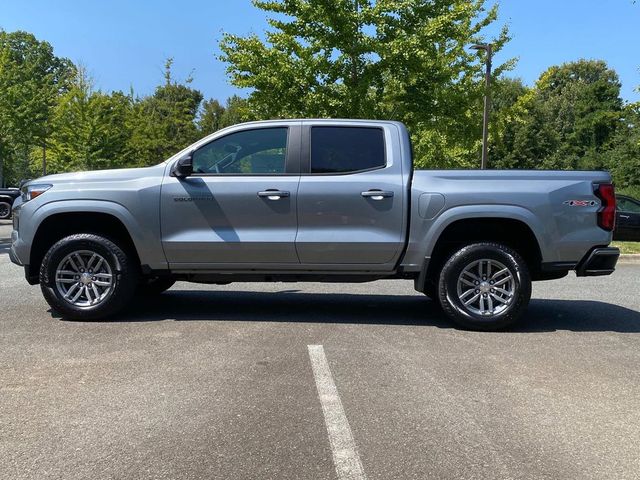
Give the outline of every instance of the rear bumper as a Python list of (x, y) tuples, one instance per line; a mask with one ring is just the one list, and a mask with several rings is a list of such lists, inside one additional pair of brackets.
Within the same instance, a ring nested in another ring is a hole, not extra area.
[(591, 250), (579, 263), (576, 269), (576, 276), (592, 276), (609, 275), (614, 272), (620, 253), (619, 248), (609, 247), (598, 247)]

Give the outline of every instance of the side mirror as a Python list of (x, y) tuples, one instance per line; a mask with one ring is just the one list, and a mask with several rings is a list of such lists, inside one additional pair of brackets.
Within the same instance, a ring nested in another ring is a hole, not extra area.
[(189, 176), (193, 174), (193, 164), (192, 153), (188, 153), (188, 154), (179, 159), (174, 165), (172, 170), (171, 175), (178, 178), (184, 178)]

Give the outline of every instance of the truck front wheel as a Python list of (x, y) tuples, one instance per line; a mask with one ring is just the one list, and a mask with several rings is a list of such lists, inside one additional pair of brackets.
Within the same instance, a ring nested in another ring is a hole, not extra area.
[(138, 269), (128, 254), (111, 240), (94, 234), (74, 234), (60, 240), (51, 247), (44, 257), (40, 270), (40, 283), (43, 294), (49, 305), (66, 319), (83, 320), (98, 320), (114, 314), (124, 307), (131, 299), (136, 289), (138, 278)]
[(504, 245), (495, 243), (477, 243), (464, 247), (453, 254), (446, 263), (441, 271), (438, 288), (438, 296), (444, 312), (455, 322), (469, 329), (488, 331), (502, 329), (517, 321), (528, 305), (531, 293), (531, 281), (526, 262), (516, 251)]

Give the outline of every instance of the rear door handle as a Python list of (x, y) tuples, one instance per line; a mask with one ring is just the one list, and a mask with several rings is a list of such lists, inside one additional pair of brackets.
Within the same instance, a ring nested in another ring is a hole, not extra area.
[(370, 198), (373, 200), (381, 200), (384, 198), (389, 198), (394, 196), (394, 191), (385, 191), (377, 189), (369, 189), (371, 190), (361, 192), (361, 196), (366, 198)]
[(289, 191), (282, 191), (275, 189), (267, 189), (269, 190), (261, 191), (257, 192), (258, 197), (265, 198), (272, 200), (277, 200), (291, 196)]

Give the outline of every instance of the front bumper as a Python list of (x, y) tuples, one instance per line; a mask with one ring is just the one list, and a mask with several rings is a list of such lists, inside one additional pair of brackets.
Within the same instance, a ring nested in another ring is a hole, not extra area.
[(576, 269), (576, 276), (592, 276), (609, 275), (615, 271), (615, 267), (620, 254), (619, 248), (609, 247), (596, 247), (589, 252), (579, 263)]

